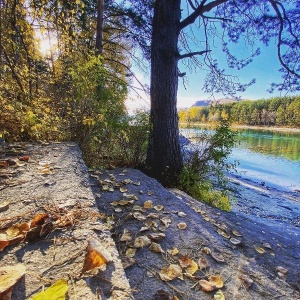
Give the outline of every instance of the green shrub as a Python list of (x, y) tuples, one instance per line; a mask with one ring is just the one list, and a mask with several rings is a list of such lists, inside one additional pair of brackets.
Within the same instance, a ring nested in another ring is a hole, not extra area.
[(197, 137), (198, 143), (194, 143), (190, 150), (191, 152), (185, 158), (185, 165), (179, 177), (179, 186), (190, 195), (194, 198), (226, 211), (230, 211), (231, 207), (228, 188), (228, 181), (225, 174), (230, 170), (235, 168), (235, 164), (227, 162), (227, 159), (236, 141), (236, 134), (230, 130), (228, 122), (224, 121), (218, 125), (214, 134), (202, 133)]

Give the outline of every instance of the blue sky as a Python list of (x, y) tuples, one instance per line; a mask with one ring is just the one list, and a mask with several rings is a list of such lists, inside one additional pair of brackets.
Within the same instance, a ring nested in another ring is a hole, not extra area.
[[(259, 99), (286, 95), (276, 92), (270, 94), (267, 90), (272, 82), (281, 82), (281, 74), (279, 71), (280, 65), (277, 57), (275, 44), (267, 47), (261, 45), (261, 54), (254, 58), (253, 62), (244, 68), (238, 71), (234, 69), (227, 69), (229, 74), (238, 75), (240, 82), (249, 82), (251, 79), (256, 78), (256, 83), (244, 92), (237, 95), (244, 99), (256, 100)], [(179, 79), (178, 100), (178, 107), (181, 108), (189, 107), (198, 100), (203, 99), (213, 99), (209, 94), (205, 94), (202, 88), (205, 75), (202, 70), (192, 71), (180, 67), (181, 72), (186, 71), (186, 82), (184, 86), (181, 78)], [(134, 94), (132, 94), (133, 101), (128, 101), (130, 108), (149, 107), (149, 99), (147, 95), (141, 94), (142, 98), (138, 97)], [(134, 68), (136, 74), (140, 81), (146, 84), (150, 84), (148, 75), (141, 72), (138, 68)], [(219, 63), (225, 67), (227, 64), (222, 51), (216, 49), (215, 56), (218, 59)], [(225, 97), (221, 94), (217, 94), (213, 96), (217, 99)], [(239, 48), (238, 52), (244, 52), (237, 44)]]

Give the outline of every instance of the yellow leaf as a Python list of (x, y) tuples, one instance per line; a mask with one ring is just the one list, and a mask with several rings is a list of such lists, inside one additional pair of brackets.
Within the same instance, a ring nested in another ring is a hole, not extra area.
[(189, 275), (193, 275), (198, 269), (198, 266), (196, 262), (192, 260), (190, 265), (186, 270), (186, 271)]
[(219, 290), (215, 293), (214, 298), (214, 300), (225, 300), (225, 297), (222, 291), (220, 290)]
[(47, 289), (33, 296), (30, 300), (46, 300), (44, 299), (51, 300), (65, 300), (66, 298), (66, 294), (68, 290), (68, 287), (67, 280), (63, 279), (59, 279), (52, 285)]
[(144, 208), (148, 209), (153, 208), (153, 204), (151, 200), (148, 200), (144, 202)]
[(18, 265), (0, 267), (0, 299), (4, 299), (5, 293), (7, 291), (14, 286), (21, 277), (26, 273), (26, 269), (24, 265), (22, 264), (16, 264)]
[(212, 275), (209, 277), (209, 281), (207, 280), (200, 280), (199, 283), (201, 289), (206, 292), (210, 292), (219, 288), (222, 288), (224, 284), (223, 283), (222, 279), (221, 279), (220, 275)]
[(175, 264), (171, 264), (171, 265), (163, 267), (159, 273), (161, 280), (166, 281), (170, 281), (176, 278), (178, 278), (183, 279), (182, 270), (180, 266)]
[(261, 254), (265, 253), (265, 250), (263, 248), (256, 246), (255, 247), (256, 251)]
[(179, 251), (176, 247), (171, 250), (166, 251), (173, 256), (177, 255), (179, 252)]
[(181, 223), (177, 224), (177, 227), (182, 230), (186, 229), (187, 228), (187, 224), (183, 222), (179, 222)]

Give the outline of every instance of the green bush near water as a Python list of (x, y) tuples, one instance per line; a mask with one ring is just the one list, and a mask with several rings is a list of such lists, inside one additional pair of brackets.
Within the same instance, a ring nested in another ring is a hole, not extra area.
[(214, 134), (210, 135), (204, 132), (198, 139), (202, 145), (195, 144), (195, 149), (192, 149), (192, 152), (187, 159), (183, 170), (179, 179), (179, 187), (185, 191), (194, 198), (226, 211), (230, 211), (231, 207), (228, 188), (228, 181), (225, 175), (226, 172), (235, 168), (235, 164), (227, 162), (227, 159), (236, 141), (236, 135), (229, 127), (229, 122), (223, 121), (218, 125)]

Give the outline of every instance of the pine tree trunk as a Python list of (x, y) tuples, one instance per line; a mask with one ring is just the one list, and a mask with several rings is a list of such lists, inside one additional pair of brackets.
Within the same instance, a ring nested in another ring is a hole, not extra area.
[(179, 27), (181, 14), (180, 9), (180, 0), (157, 0), (155, 4), (153, 22), (153, 27), (151, 49), (151, 86), (150, 90), (151, 98), (151, 111), (150, 115), (151, 129), (147, 158), (147, 162), (152, 171), (153, 175), (162, 181), (167, 184), (173, 183), (183, 166), (182, 158), (179, 141), (179, 136), (177, 106), (178, 74), (178, 58), (179, 60), (178, 45)]

